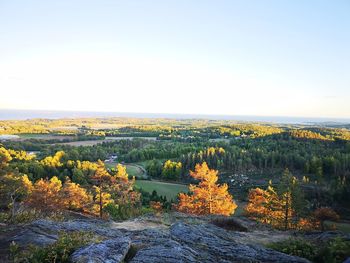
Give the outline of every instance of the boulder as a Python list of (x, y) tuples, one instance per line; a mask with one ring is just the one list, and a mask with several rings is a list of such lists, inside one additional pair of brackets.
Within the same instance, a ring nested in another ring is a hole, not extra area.
[(172, 240), (165, 241), (167, 242), (141, 249), (137, 252), (135, 256), (129, 263), (161, 263), (168, 262), (166, 263), (193, 262), (198, 262), (198, 252), (185, 245), (183, 245), (177, 242)]
[(73, 263), (117, 263), (122, 262), (130, 249), (131, 241), (129, 238), (117, 238), (106, 240), (100, 243), (94, 244), (81, 248), (77, 250), (72, 254), (70, 258)]
[(25, 247), (31, 244), (38, 246), (45, 246), (49, 245), (53, 243), (58, 239), (58, 235), (56, 234), (51, 234), (47, 232), (43, 231), (41, 231), (38, 229), (24, 228), (26, 229), (21, 230), (18, 234), (13, 237), (11, 237), (7, 240), (8, 244), (12, 242), (14, 242), (20, 246), (21, 247)]

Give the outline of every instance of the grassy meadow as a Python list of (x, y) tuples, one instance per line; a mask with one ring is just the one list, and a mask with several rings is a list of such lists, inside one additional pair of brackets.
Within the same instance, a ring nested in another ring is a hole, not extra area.
[(171, 199), (175, 200), (178, 194), (178, 193), (183, 192), (187, 193), (188, 192), (188, 188), (186, 185), (180, 184), (171, 183), (155, 181), (143, 180), (136, 180), (136, 186), (143, 189), (144, 190), (151, 193), (155, 190), (158, 194), (159, 195), (166, 196), (168, 200), (172, 200)]

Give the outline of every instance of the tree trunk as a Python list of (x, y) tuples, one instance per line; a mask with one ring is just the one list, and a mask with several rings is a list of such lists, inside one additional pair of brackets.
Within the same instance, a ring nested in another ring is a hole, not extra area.
[(99, 201), (100, 208), (100, 212), (99, 210), (100, 214), (100, 218), (102, 218), (102, 203), (103, 205), (102, 198), (102, 188), (100, 188), (99, 195), (100, 199), (99, 197), (100, 201), (99, 199), (100, 203)]
[(211, 216), (212, 212), (212, 197), (211, 186), (209, 186), (209, 213)]
[(286, 198), (286, 202), (285, 215), (285, 225), (284, 227), (286, 231), (288, 227), (289, 208), (289, 197), (287, 194)]

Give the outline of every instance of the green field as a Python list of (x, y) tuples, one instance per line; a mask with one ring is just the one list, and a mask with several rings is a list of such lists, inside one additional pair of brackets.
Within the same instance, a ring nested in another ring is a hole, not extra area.
[[(133, 177), (134, 176), (138, 179), (147, 179), (147, 176), (143, 170), (136, 164), (124, 164), (126, 167), (127, 172), (129, 176)], [(106, 162), (105, 164), (107, 168), (115, 168), (117, 164), (117, 162)]]
[(158, 195), (166, 196), (168, 200), (174, 199), (177, 197), (178, 193), (183, 192), (187, 193), (188, 192), (188, 188), (186, 185), (170, 183), (156, 181), (140, 180), (136, 180), (136, 185), (146, 191), (150, 193), (154, 190), (157, 191)]

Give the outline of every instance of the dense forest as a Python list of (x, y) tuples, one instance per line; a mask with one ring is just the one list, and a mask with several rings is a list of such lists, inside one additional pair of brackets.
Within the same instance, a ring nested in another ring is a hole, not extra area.
[[(34, 180), (56, 176), (65, 182), (65, 177), (79, 184), (85, 184), (94, 169), (95, 162), (107, 159), (111, 156), (118, 156), (115, 161), (123, 163), (142, 163), (150, 178), (161, 180), (188, 183), (195, 181), (189, 175), (189, 171), (194, 169), (197, 163), (207, 162), (210, 168), (220, 170), (220, 181), (232, 184), (232, 175), (244, 174), (251, 179), (249, 185), (242, 186), (240, 190), (245, 191), (256, 185), (266, 185), (271, 180), (277, 183), (283, 170), (287, 168), (297, 177), (304, 180), (305, 189), (324, 192), (322, 202), (331, 203), (335, 201), (348, 212), (350, 160), (350, 130), (339, 127), (334, 128), (314, 125), (284, 125), (257, 123), (240, 123), (229, 121), (189, 120), (155, 119), (96, 118), (92, 119), (35, 120), (19, 121), (1, 121), (1, 134), (19, 135), (17, 139), (3, 140), (3, 146), (14, 153), (10, 166)], [(30, 152), (36, 155), (29, 158), (16, 156), (15, 151), (21, 153)], [(83, 142), (92, 141), (100, 142), (93, 145), (72, 145), (71, 142)], [(149, 141), (148, 137), (155, 138)]]

